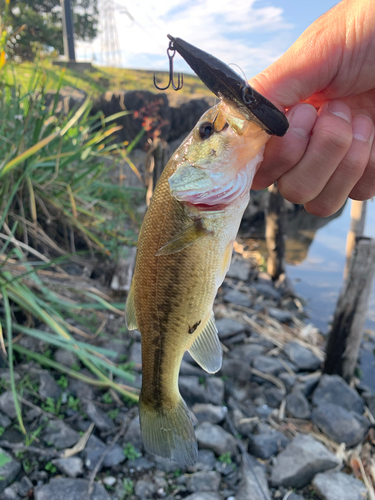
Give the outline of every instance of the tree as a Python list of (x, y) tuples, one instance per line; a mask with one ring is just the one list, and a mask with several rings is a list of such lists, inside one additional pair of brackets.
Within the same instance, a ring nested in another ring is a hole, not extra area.
[[(62, 23), (62, 12), (60, 0), (10, 0), (9, 9), (6, 21), (7, 29), (9, 36), (7, 49), (9, 57), (20, 60), (33, 60), (38, 50), (49, 51), (54, 48), (59, 54), (63, 53)], [(73, 14), (75, 38), (84, 41), (90, 41), (96, 36), (98, 29), (98, 0), (71, 0)], [(0, 0), (1, 13), (5, 11), (5, 0)]]

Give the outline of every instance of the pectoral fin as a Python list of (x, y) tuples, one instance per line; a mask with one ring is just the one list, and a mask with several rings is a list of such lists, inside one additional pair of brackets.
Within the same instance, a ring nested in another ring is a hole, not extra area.
[(185, 248), (193, 244), (202, 238), (207, 236), (211, 232), (204, 228), (201, 220), (198, 220), (191, 226), (176, 236), (167, 243), (156, 252), (155, 256), (163, 256), (173, 254), (181, 251)]
[(215, 373), (221, 368), (222, 360), (222, 352), (219, 339), (218, 340), (217, 330), (214, 319), (213, 312), (202, 330), (198, 335), (191, 347), (190, 346), (189, 352), (195, 361), (206, 371), (210, 373)]
[(136, 319), (134, 303), (133, 288), (133, 286), (131, 286), (127, 300), (125, 310), (125, 319), (128, 330), (134, 330), (138, 328)]

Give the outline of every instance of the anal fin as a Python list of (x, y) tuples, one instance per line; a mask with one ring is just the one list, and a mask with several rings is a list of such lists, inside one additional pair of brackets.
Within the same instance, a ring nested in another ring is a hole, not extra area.
[(221, 368), (222, 360), (222, 352), (218, 336), (213, 313), (212, 314), (188, 351), (195, 361), (206, 371), (210, 373), (215, 373)]
[(185, 248), (193, 244), (197, 241), (211, 233), (205, 228), (204, 228), (202, 220), (199, 219), (193, 224), (173, 238), (156, 252), (155, 256), (163, 256), (173, 254), (181, 251)]
[(138, 328), (137, 325), (134, 302), (133, 287), (134, 286), (131, 286), (127, 300), (125, 308), (125, 319), (128, 330), (134, 330)]

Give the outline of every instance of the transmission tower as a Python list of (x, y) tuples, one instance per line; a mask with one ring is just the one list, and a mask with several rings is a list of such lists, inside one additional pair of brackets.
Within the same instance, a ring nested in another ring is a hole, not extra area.
[(120, 67), (122, 62), (121, 53), (115, 17), (115, 6), (113, 0), (99, 0), (100, 29), (101, 51), (101, 63), (109, 66)]

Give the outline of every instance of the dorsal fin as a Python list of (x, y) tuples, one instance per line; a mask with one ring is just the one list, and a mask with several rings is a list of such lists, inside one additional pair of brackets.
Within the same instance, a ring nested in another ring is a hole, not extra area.
[(219, 339), (218, 340), (217, 330), (214, 319), (213, 312), (201, 331), (188, 351), (195, 361), (206, 371), (210, 373), (214, 373), (220, 370), (222, 362), (222, 352)]

